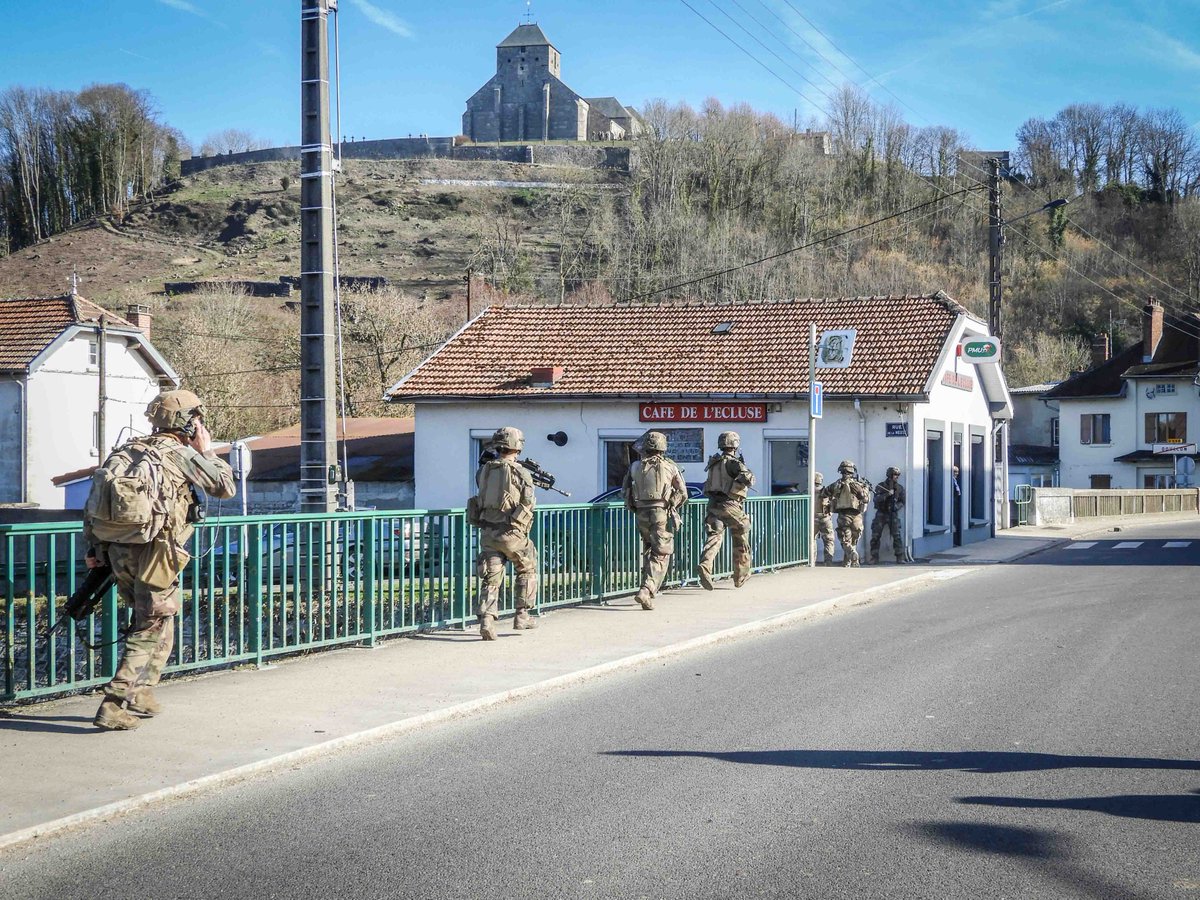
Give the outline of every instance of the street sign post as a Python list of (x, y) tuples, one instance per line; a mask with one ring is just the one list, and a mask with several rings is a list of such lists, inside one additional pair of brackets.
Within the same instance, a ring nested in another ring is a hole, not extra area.
[(248, 501), (246, 489), (246, 482), (252, 467), (252, 451), (245, 441), (232, 441), (230, 448), (229, 462), (234, 474), (238, 481), (238, 490), (241, 503), (242, 515), (248, 515)]
[(814, 381), (811, 386), (810, 399), (810, 416), (814, 419), (819, 419), (823, 417), (823, 383), (819, 381)]

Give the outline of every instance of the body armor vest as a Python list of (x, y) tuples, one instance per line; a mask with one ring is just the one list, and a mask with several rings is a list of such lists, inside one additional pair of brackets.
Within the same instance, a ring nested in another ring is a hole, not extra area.
[(634, 503), (643, 504), (662, 502), (665, 506), (672, 495), (673, 474), (662, 456), (653, 456), (646, 459), (635, 461), (631, 468), (631, 477)]
[(865, 505), (859, 495), (853, 489), (853, 483), (848, 479), (843, 479), (836, 488), (834, 506), (837, 512), (851, 512), (859, 515), (864, 511)]
[(737, 499), (744, 499), (748, 492), (748, 486), (729, 473), (730, 463), (735, 463), (740, 475), (741, 465), (732, 455), (716, 454), (709, 461), (707, 467), (707, 476), (704, 490), (706, 495), (711, 495), (715, 494)]
[(478, 505), (481, 517), (485, 522), (506, 523), (512, 518), (511, 513), (521, 505), (523, 492), (514, 464), (499, 459), (487, 463), (480, 469), (478, 480)]

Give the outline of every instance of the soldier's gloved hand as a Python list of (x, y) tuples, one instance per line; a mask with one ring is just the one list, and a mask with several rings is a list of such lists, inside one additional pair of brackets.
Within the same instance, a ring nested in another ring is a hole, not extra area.
[(197, 420), (194, 428), (194, 432), (188, 444), (202, 454), (211, 450), (211, 435), (202, 421)]

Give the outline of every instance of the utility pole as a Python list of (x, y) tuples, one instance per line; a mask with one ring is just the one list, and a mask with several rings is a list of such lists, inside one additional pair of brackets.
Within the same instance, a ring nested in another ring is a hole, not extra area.
[(991, 336), (998, 339), (1002, 337), (1002, 294), (1001, 271), (1003, 242), (1000, 178), (1000, 159), (991, 157), (988, 161), (989, 169), (989, 313), (989, 331)]
[(473, 270), (469, 267), (467, 271), (466, 298), (466, 321), (469, 322), (471, 318), (472, 300)]
[(340, 480), (336, 445), (335, 316), (335, 295), (333, 253), (333, 160), (330, 126), (328, 15), (337, 10), (337, 0), (301, 0), (302, 59), (301, 64), (301, 303), (300, 498), (302, 512), (328, 512), (336, 509), (336, 483)]
[(819, 501), (816, 495), (815, 484), (816, 448), (816, 419), (814, 412), (812, 395), (816, 378), (816, 359), (818, 348), (817, 326), (815, 322), (810, 324), (808, 340), (809, 360), (809, 393), (807, 491), (809, 502), (808, 516), (809, 524), (809, 568), (816, 567), (817, 541), (815, 530), (816, 515)]
[(107, 455), (106, 438), (107, 365), (107, 319), (106, 315), (100, 315), (97, 332), (98, 336), (97, 353), (98, 377), (98, 398), (97, 431), (96, 439), (97, 445), (98, 461), (102, 465)]

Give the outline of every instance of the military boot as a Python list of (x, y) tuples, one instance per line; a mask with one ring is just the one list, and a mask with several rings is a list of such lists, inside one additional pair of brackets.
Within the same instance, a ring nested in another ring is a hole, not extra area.
[(642, 587), (635, 596), (635, 600), (639, 603), (644, 610), (653, 610), (654, 606), (651, 593), (648, 588)]
[(162, 712), (162, 707), (151, 687), (143, 687), (138, 689), (132, 694), (127, 703), (128, 710), (139, 715), (152, 717)]
[(532, 630), (538, 627), (537, 623), (530, 615), (527, 608), (522, 607), (516, 611), (513, 626), (514, 630)]
[(140, 720), (122, 708), (122, 701), (107, 696), (99, 708), (94, 720), (95, 726), (104, 730), (133, 730), (140, 726)]
[(824, 561), (824, 565), (827, 567), (836, 567), (837, 564), (835, 559), (831, 556), (827, 556)]
[(869, 565), (879, 565), (880, 561), (878, 553), (872, 553), (869, 557)]
[(843, 556), (842, 567), (852, 567), (852, 559), (849, 555)]
[(906, 564), (910, 561), (906, 557), (896, 556), (896, 564)]
[(861, 564), (859, 555), (857, 551), (852, 551), (851, 561), (852, 559), (851, 566), (854, 567), (860, 567)]
[(698, 574), (699, 582), (704, 589), (710, 591), (714, 590), (714, 583), (710, 572), (704, 568), (698, 568)]
[(495, 616), (484, 615), (479, 617), (481, 639), (485, 641), (495, 641), (497, 637), (495, 629)]

